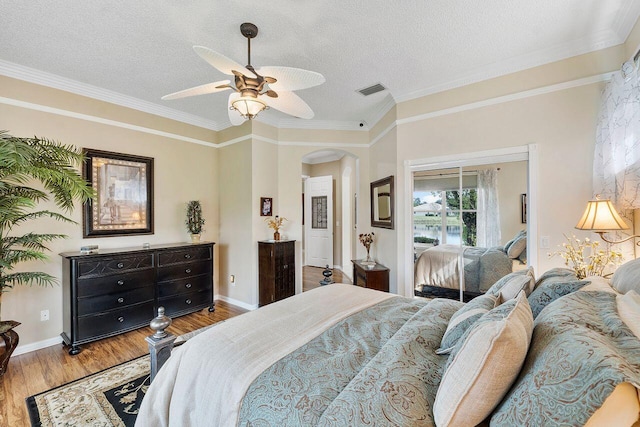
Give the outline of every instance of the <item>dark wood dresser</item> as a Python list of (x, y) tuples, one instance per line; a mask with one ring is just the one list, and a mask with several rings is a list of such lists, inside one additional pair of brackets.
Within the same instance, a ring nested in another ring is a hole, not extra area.
[(386, 292), (389, 292), (389, 268), (377, 263), (371, 268), (363, 264), (363, 260), (352, 260), (353, 266), (353, 281), (354, 285)]
[(69, 353), (73, 355), (80, 352), (79, 345), (146, 326), (155, 317), (158, 306), (164, 306), (166, 316), (175, 317), (209, 307), (210, 311), (214, 310), (213, 293), (213, 243), (204, 242), (195, 244), (189, 243), (165, 245), (154, 245), (147, 249), (140, 248), (108, 249), (89, 254), (77, 252), (61, 253), (63, 260), (63, 331), (61, 335), (66, 345), (71, 346)]
[(288, 240), (286, 241), (262, 241), (258, 242), (259, 250), (259, 306), (261, 306), (295, 295), (295, 240)]

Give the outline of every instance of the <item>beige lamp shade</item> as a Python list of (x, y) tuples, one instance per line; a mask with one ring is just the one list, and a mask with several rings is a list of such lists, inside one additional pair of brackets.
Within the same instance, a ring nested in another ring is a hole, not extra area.
[(584, 213), (575, 228), (582, 230), (611, 231), (624, 230), (629, 228), (619, 215), (612, 203), (609, 199), (602, 200), (596, 199), (588, 202)]

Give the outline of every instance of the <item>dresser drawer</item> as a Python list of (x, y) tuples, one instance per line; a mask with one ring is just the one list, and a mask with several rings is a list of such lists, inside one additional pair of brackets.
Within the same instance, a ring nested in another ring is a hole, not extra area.
[(209, 260), (200, 261), (177, 264), (171, 266), (159, 267), (157, 279), (159, 281), (181, 279), (197, 275), (208, 274), (212, 272), (212, 262)]
[(161, 298), (159, 301), (159, 306), (165, 307), (165, 314), (169, 316), (182, 312), (193, 311), (195, 307), (210, 305), (212, 300), (211, 291), (204, 291), (202, 292), (188, 293), (166, 298)]
[(132, 272), (99, 277), (87, 278), (79, 279), (77, 286), (77, 298), (108, 294), (114, 292), (118, 292), (135, 288), (146, 287), (153, 287), (155, 280), (154, 270), (150, 268), (140, 271)]
[(148, 268), (153, 268), (153, 253), (130, 256), (109, 257), (99, 258), (93, 258), (89, 260), (78, 262), (77, 273), (78, 278), (98, 276)]
[(121, 308), (140, 303), (150, 301), (152, 302), (154, 298), (154, 288), (149, 286), (125, 291), (78, 299), (78, 304), (77, 308), (79, 316)]
[(158, 296), (161, 298), (187, 292), (195, 292), (209, 290), (212, 288), (212, 280), (210, 274), (206, 274), (177, 280), (158, 282)]
[(163, 266), (179, 263), (201, 260), (208, 260), (212, 259), (212, 248), (208, 246), (194, 246), (196, 247), (191, 247), (173, 251), (167, 251), (159, 254), (158, 265)]
[(113, 335), (121, 331), (138, 327), (146, 326), (149, 321), (155, 317), (153, 301), (152, 302), (136, 305), (121, 309), (89, 316), (79, 317), (77, 336), (78, 341), (109, 335)]

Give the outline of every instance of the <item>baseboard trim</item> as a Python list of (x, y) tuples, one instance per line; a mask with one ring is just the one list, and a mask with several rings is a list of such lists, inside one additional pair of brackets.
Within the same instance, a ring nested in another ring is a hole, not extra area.
[(254, 310), (258, 308), (258, 304), (249, 304), (223, 295), (217, 294), (216, 294), (214, 299), (217, 300), (221, 300), (225, 302), (242, 308), (248, 310)]
[(13, 357), (34, 351), (42, 349), (48, 347), (62, 344), (62, 340), (60, 336), (56, 336), (51, 338), (36, 342), (28, 344), (22, 345), (19, 344), (14, 352), (11, 357)]

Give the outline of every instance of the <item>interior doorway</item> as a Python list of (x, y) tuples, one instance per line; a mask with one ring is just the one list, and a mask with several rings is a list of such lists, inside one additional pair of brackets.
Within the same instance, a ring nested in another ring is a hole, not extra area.
[(334, 264), (333, 248), (334, 244), (333, 177), (328, 175), (326, 176), (310, 177), (305, 180), (304, 206), (305, 224), (304, 242), (305, 260), (305, 265), (309, 266), (333, 268)]
[[(352, 273), (351, 259), (354, 259), (357, 240), (357, 195), (360, 182), (358, 177), (359, 165), (359, 159), (355, 155), (343, 150), (320, 150), (307, 154), (301, 159), (302, 165), (302, 178), (303, 222), (302, 244), (303, 252), (303, 266), (310, 265), (309, 261), (311, 250), (307, 244), (309, 240), (309, 231), (308, 226), (312, 212), (304, 201), (308, 197), (304, 182), (308, 179), (323, 176), (331, 176), (333, 187), (333, 258), (331, 262), (326, 262), (319, 267), (324, 268), (327, 264), (333, 267), (334, 275), (343, 274), (342, 282), (350, 282)], [(305, 266), (303, 270), (303, 283), (306, 279), (305, 275), (307, 270)]]

